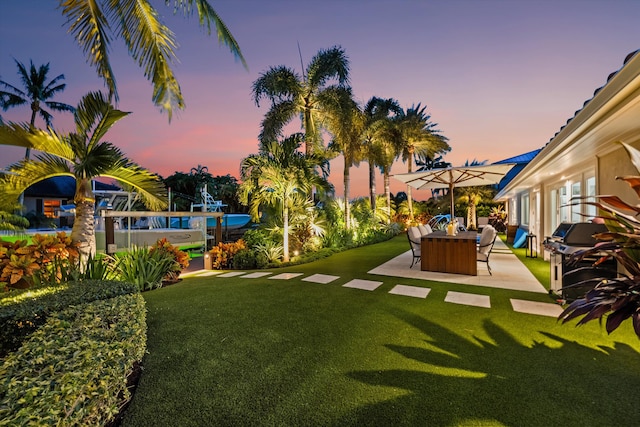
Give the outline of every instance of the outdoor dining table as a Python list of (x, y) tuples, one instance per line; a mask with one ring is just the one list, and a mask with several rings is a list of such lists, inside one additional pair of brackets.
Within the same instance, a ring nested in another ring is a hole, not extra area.
[(447, 273), (471, 275), (477, 275), (477, 232), (473, 231), (463, 231), (453, 236), (446, 233), (446, 231), (435, 231), (421, 237), (421, 270)]

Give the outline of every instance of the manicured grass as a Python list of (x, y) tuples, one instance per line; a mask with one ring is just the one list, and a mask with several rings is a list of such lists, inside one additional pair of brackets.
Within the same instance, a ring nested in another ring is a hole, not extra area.
[[(274, 274), (289, 272), (333, 274), (341, 278), (327, 285), (295, 280), (228, 278), (189, 278), (180, 283), (144, 294), (148, 308), (148, 354), (144, 360), (144, 373), (125, 419), (124, 426), (277, 425), (428, 425), (432, 426), (483, 425), (545, 426), (560, 425), (631, 425), (637, 421), (637, 391), (640, 386), (640, 342), (627, 324), (609, 336), (595, 323), (580, 327), (559, 324), (554, 318), (512, 312), (509, 297), (549, 302), (548, 295), (370, 275), (365, 272), (407, 249), (406, 237), (401, 236), (386, 243), (355, 249), (306, 265), (274, 270)], [(444, 303), (448, 290), (491, 295), (492, 309)], [(396, 283), (432, 288), (426, 300), (387, 294)], [(373, 292), (341, 287), (353, 278), (383, 281), (383, 285)]]

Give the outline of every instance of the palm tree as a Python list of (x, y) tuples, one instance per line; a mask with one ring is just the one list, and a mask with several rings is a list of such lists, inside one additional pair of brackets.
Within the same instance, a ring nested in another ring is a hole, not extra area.
[[(298, 133), (285, 139), (281, 142), (275, 141), (261, 144), (260, 154), (251, 155), (241, 161), (241, 172), (240, 199), (243, 204), (249, 204), (250, 212), (254, 220), (258, 220), (261, 207), (267, 206), (274, 207), (281, 207), (283, 224), (283, 262), (289, 262), (289, 212), (294, 206), (298, 196), (308, 197), (314, 187), (327, 191), (332, 188), (326, 177), (328, 173), (328, 162), (315, 154), (307, 155), (298, 151), (304, 138), (302, 134)], [(324, 172), (322, 176), (317, 174), (316, 168), (320, 168)]]
[[(0, 79), (0, 105), (4, 111), (16, 107), (29, 104), (31, 110), (30, 125), (34, 128), (37, 116), (40, 116), (44, 121), (47, 128), (52, 125), (52, 114), (44, 108), (45, 106), (51, 110), (73, 112), (74, 106), (50, 100), (56, 95), (61, 92), (66, 88), (66, 84), (61, 82), (65, 79), (63, 74), (59, 75), (47, 82), (50, 67), (48, 63), (36, 68), (31, 60), (28, 71), (25, 65), (14, 59), (18, 70), (18, 74), (22, 83), (24, 91)], [(29, 158), (30, 151), (27, 147), (27, 153), (25, 157)]]
[(337, 88), (328, 92), (335, 96), (328, 97), (329, 101), (327, 106), (330, 112), (326, 121), (327, 128), (333, 137), (329, 149), (339, 151), (344, 156), (343, 184), (344, 182), (345, 216), (345, 227), (347, 230), (351, 228), (350, 195), (350, 167), (357, 166), (364, 156), (364, 147), (362, 143), (362, 137), (365, 126), (365, 117), (358, 105), (354, 100), (350, 88)]
[[(489, 198), (492, 194), (492, 190), (490, 186), (476, 186), (472, 187), (463, 187), (459, 188), (459, 199), (464, 203), (468, 203), (467, 216), (467, 228), (472, 229), (477, 229), (477, 219), (476, 208), (478, 203), (484, 198)], [(472, 166), (479, 166), (487, 164), (487, 160), (481, 161), (475, 159), (470, 162), (467, 160), (464, 165), (465, 167)]]
[(79, 244), (79, 250), (84, 259), (95, 252), (94, 212), (95, 208), (95, 197), (92, 190), (92, 179), (99, 177), (112, 178), (136, 190), (149, 209), (164, 209), (167, 205), (165, 188), (159, 177), (127, 159), (121, 151), (111, 143), (102, 140), (106, 133), (115, 123), (129, 114), (115, 109), (104, 94), (97, 92), (91, 92), (84, 96), (76, 108), (74, 115), (76, 128), (74, 132), (64, 135), (58, 135), (52, 129), (48, 132), (32, 129), (26, 124), (8, 123), (0, 127), (0, 139), (12, 145), (25, 145), (42, 152), (33, 159), (25, 159), (7, 169), (12, 173), (3, 175), (0, 179), (0, 203), (13, 201), (30, 186), (45, 179), (56, 176), (73, 176), (76, 181), (74, 200), (76, 207), (76, 216), (71, 235), (72, 240)]
[(376, 212), (376, 198), (377, 200), (375, 175), (376, 159), (380, 157), (379, 145), (384, 143), (382, 140), (386, 134), (386, 130), (391, 124), (392, 115), (400, 114), (401, 108), (396, 100), (392, 98), (383, 99), (373, 96), (367, 103), (364, 108), (365, 122), (364, 139), (363, 143), (369, 166), (369, 184), (370, 202), (372, 211)]
[[(420, 102), (403, 111), (397, 117), (397, 121), (402, 137), (402, 143), (400, 153), (401, 160), (407, 163), (408, 167), (407, 172), (411, 174), (414, 157), (433, 157), (437, 154), (441, 154), (451, 149), (447, 142), (448, 139), (440, 134), (440, 131), (436, 129), (437, 124), (430, 122), (431, 116), (425, 112), (426, 106), (422, 108)], [(407, 197), (409, 212), (409, 219), (413, 222), (413, 206), (412, 201), (411, 186), (407, 185)]]
[[(118, 101), (118, 97), (115, 75), (111, 66), (109, 50), (112, 41), (118, 38), (123, 40), (131, 57), (144, 71), (144, 75), (153, 85), (153, 103), (166, 111), (170, 121), (174, 108), (184, 109), (184, 101), (180, 86), (172, 69), (178, 46), (173, 32), (161, 22), (158, 11), (151, 5), (151, 0), (67, 0), (61, 3), (61, 10), (69, 25), (68, 30), (86, 55), (87, 61), (104, 80), (109, 92), (109, 98)], [(226, 45), (237, 59), (247, 66), (236, 41), (228, 29), (207, 0), (182, 0), (173, 2), (165, 1), (166, 5), (173, 8), (174, 13), (182, 12), (186, 16), (190, 16), (197, 10), (199, 26), (207, 29), (209, 36), (214, 26), (219, 43)]]
[(320, 50), (312, 59), (301, 76), (292, 69), (285, 66), (271, 67), (254, 82), (252, 90), (255, 103), (259, 108), (261, 99), (268, 99), (271, 103), (270, 109), (266, 114), (261, 125), (260, 141), (268, 143), (282, 137), (283, 129), (295, 116), (300, 116), (305, 134), (305, 154), (310, 155), (322, 147), (321, 128), (329, 111), (327, 104), (332, 90), (349, 87), (349, 62), (344, 50), (339, 45), (326, 50)]
[(387, 223), (390, 223), (391, 217), (391, 206), (390, 177), (391, 168), (401, 149), (402, 137), (398, 127), (388, 121), (379, 131), (379, 140), (375, 147), (375, 161), (383, 175), (384, 194), (388, 218)]

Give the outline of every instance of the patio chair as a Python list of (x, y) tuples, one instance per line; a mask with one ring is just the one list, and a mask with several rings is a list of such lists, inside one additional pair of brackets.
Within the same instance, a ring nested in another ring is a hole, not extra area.
[(480, 238), (477, 249), (477, 261), (487, 263), (487, 268), (490, 275), (492, 275), (491, 269), (489, 263), (489, 257), (495, 242), (497, 236), (497, 232), (492, 226), (488, 225), (483, 228), (481, 233)]
[(410, 268), (412, 268), (416, 262), (421, 259), (421, 235), (420, 231), (418, 227), (410, 227), (407, 231), (407, 236), (409, 241), (413, 256), (412, 261)]
[(419, 229), (421, 236), (422, 236), (426, 235), (432, 232), (432, 231), (431, 227), (427, 224), (426, 225), (420, 224), (419, 223), (418, 228)]

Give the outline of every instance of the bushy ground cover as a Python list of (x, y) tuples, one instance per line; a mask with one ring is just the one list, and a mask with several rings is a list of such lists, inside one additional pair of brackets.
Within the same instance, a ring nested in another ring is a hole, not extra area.
[(85, 281), (59, 285), (56, 292), (45, 292), (48, 288), (24, 292), (0, 299), (0, 309), (3, 326), (14, 335), (6, 339), (3, 335), (2, 350), (9, 350), (0, 360), (0, 426), (35, 425), (73, 426), (78, 425), (105, 425), (115, 417), (129, 397), (128, 378), (136, 363), (142, 359), (146, 348), (146, 318), (145, 303), (135, 285), (118, 282)]
[[(640, 385), (640, 341), (626, 323), (609, 337), (596, 322), (577, 328), (572, 324), (562, 325), (554, 318), (513, 312), (509, 298), (553, 302), (549, 295), (371, 275), (365, 272), (407, 249), (406, 237), (399, 236), (388, 242), (346, 251), (309, 264), (277, 269), (274, 273), (292, 272), (334, 274), (341, 278), (329, 284), (308, 283), (299, 279), (282, 280), (204, 277), (187, 278), (177, 285), (143, 293), (148, 309), (148, 353), (144, 360), (144, 373), (124, 420), (124, 426), (253, 425), (499, 425), (538, 426), (563, 425), (632, 425), (637, 419), (637, 391)], [(493, 306), (489, 309), (443, 302), (448, 290), (489, 295)], [(432, 288), (426, 300), (387, 294), (396, 283)], [(373, 292), (345, 288), (341, 285), (354, 278), (382, 281), (383, 285)]]

